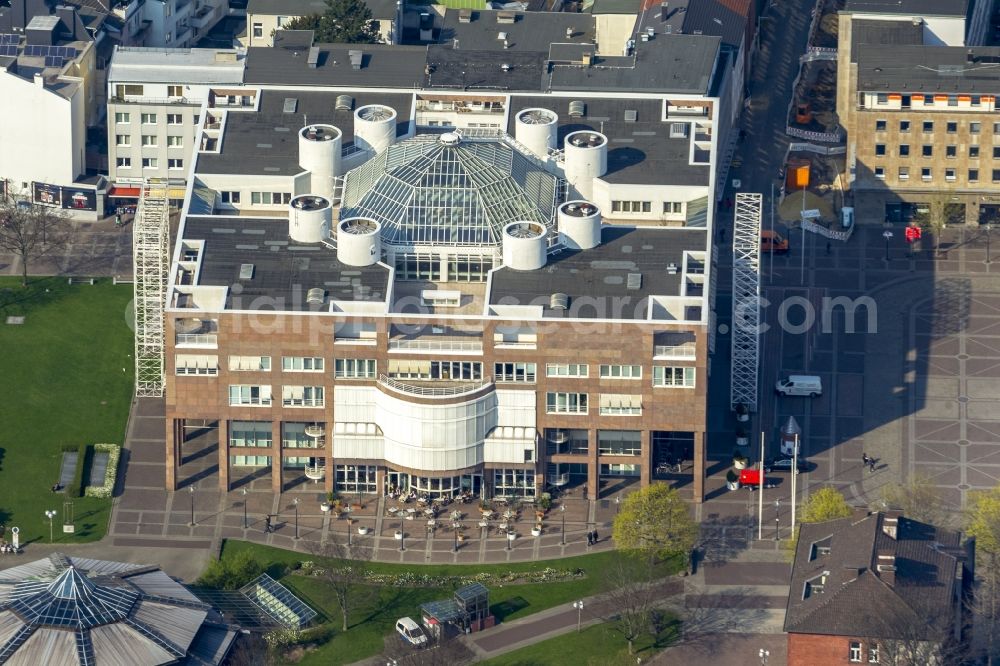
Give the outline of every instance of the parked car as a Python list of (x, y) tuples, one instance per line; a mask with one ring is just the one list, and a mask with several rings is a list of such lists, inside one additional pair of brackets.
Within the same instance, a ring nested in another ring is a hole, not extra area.
[[(776, 471), (791, 471), (795, 458), (789, 457), (783, 457), (765, 461), (764, 465), (765, 473)], [(810, 466), (808, 462), (801, 457), (797, 458), (797, 468), (798, 472), (804, 472), (809, 470)]]
[(767, 230), (762, 230), (760, 236), (760, 251), (763, 253), (786, 254), (789, 252), (789, 241), (781, 236), (778, 232)]
[(790, 375), (789, 377), (779, 380), (775, 385), (775, 389), (776, 393), (787, 396), (806, 396), (814, 398), (822, 394), (822, 385), (820, 377), (813, 375)]
[(409, 617), (403, 617), (398, 620), (396, 624), (396, 631), (405, 642), (417, 647), (424, 647), (427, 643), (427, 636), (417, 623)]

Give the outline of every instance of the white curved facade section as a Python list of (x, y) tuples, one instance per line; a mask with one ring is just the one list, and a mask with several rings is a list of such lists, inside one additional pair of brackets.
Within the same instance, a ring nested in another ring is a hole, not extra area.
[(355, 145), (365, 150), (369, 150), (379, 153), (386, 149), (396, 141), (397, 112), (390, 107), (376, 104), (363, 106), (357, 109), (354, 114), (354, 137)]
[(530, 221), (523, 221), (510, 223), (504, 227), (502, 238), (502, 259), (504, 266), (521, 271), (536, 270), (543, 267), (546, 263), (547, 249), (546, 237), (547, 229), (540, 224)]
[(488, 433), (497, 425), (497, 397), (493, 390), (466, 402), (447, 404), (418, 404), (378, 391), (375, 400), (375, 423), (382, 429), (384, 445), (384, 457), (387, 463), (430, 472), (442, 472), (480, 465), (484, 460), (484, 441)]
[(289, 235), (292, 240), (304, 243), (318, 243), (329, 236), (332, 220), (332, 204), (330, 200), (317, 195), (299, 195), (291, 200), (289, 204)]
[(299, 132), (299, 165), (310, 172), (310, 191), (332, 201), (335, 187), (335, 177), (341, 174), (342, 132), (332, 125), (314, 124), (302, 128)]
[(354, 217), (341, 220), (337, 226), (337, 257), (340, 262), (350, 266), (362, 267), (371, 265), (379, 261), (381, 253), (381, 224), (376, 221), (365, 218)]
[(607, 160), (608, 140), (606, 136), (600, 133), (589, 130), (583, 130), (568, 134), (565, 139), (564, 146), (564, 171), (566, 179), (585, 199), (591, 199), (593, 195), (593, 180), (602, 176), (607, 172)]
[(558, 118), (556, 113), (547, 109), (539, 108), (530, 108), (520, 111), (515, 118), (515, 139), (537, 156), (544, 159), (548, 156), (550, 150), (557, 148)]
[(578, 200), (566, 202), (559, 206), (557, 213), (557, 222), (560, 241), (568, 248), (577, 250), (594, 248), (601, 243), (601, 231), (602, 217), (599, 207), (587, 201)]

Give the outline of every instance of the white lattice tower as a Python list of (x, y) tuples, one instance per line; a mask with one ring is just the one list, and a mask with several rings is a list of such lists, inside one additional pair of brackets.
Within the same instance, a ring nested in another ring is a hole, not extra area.
[(760, 299), (759, 258), (762, 200), (762, 195), (758, 193), (738, 193), (736, 197), (733, 233), (733, 273), (731, 362), (731, 408), (735, 410), (738, 404), (746, 405), (750, 411), (756, 411), (758, 398)]
[(143, 184), (133, 226), (134, 301), (135, 315), (135, 377), (137, 397), (162, 397), (164, 388), (164, 312), (170, 264), (168, 183), (151, 180)]

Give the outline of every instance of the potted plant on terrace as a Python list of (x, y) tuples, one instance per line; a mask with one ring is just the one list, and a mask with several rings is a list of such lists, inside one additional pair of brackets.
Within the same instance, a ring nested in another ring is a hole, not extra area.
[(728, 490), (738, 490), (739, 486), (739, 477), (737, 473), (734, 469), (730, 469), (727, 473), (726, 478), (726, 485)]
[(733, 466), (738, 470), (745, 469), (748, 463), (748, 458), (743, 454), (737, 450), (733, 455)]

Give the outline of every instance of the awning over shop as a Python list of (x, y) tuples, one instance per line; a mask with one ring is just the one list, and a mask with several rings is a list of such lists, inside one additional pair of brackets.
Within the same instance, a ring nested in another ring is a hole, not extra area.
[(131, 187), (113, 186), (110, 190), (108, 196), (112, 198), (138, 198), (141, 191), (139, 187)]

